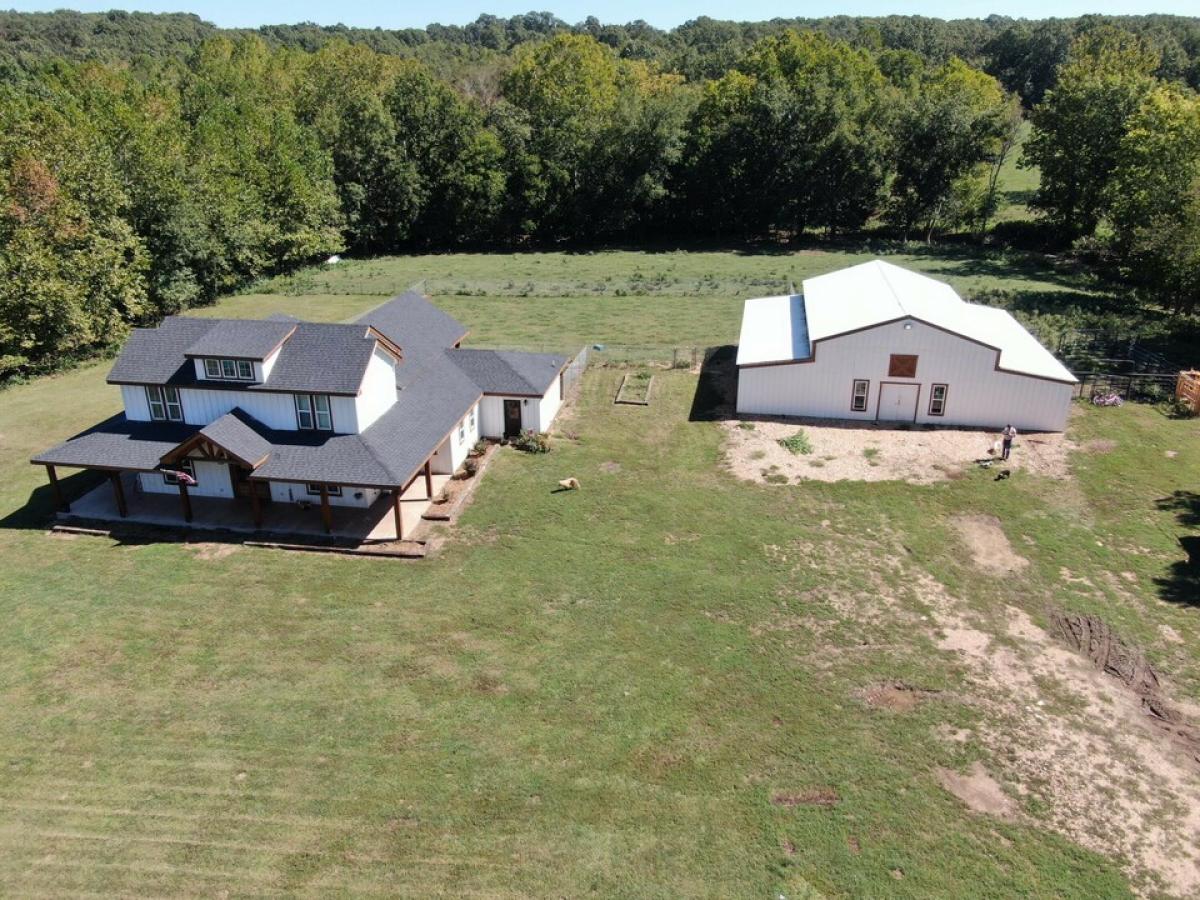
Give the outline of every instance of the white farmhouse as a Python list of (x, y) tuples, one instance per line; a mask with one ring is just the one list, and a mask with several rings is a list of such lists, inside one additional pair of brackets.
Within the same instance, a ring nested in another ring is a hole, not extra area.
[(137, 496), (178, 493), (183, 519), (193, 521), (193, 497), (223, 501), (230, 509), (209, 515), (236, 524), (243, 515), (261, 529), (266, 511), (318, 507), (326, 533), (334, 530), (332, 507), (393, 510), (396, 536), (405, 537), (413, 529), (402, 521), (402, 500), (427, 501), (462, 465), (479, 437), (504, 438), (525, 430), (548, 431), (562, 401), (564, 356), (461, 348), (466, 327), (411, 291), (363, 315), (353, 324), (312, 323), (281, 315), (260, 321), (170, 316), (157, 327), (134, 330), (109, 374), (108, 382), (120, 388), (124, 412), (35, 456), (31, 462), (45, 466), (57, 493), (57, 467), (90, 469), (109, 475), (119, 515), (126, 517), (130, 491)]
[(1065, 427), (1076, 378), (1007, 311), (965, 302), (949, 285), (878, 259), (804, 281), (802, 295), (749, 299), (745, 305), (737, 358), (738, 375), (737, 412), (751, 414), (969, 426), (993, 428), (1011, 424), (1024, 431), (1062, 431)]

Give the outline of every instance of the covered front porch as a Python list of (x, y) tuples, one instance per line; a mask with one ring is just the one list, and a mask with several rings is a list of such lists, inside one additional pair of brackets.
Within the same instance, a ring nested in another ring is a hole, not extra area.
[[(327, 498), (316, 497), (300, 502), (271, 502), (260, 497), (256, 506), (254, 496), (229, 499), (189, 495), (185, 485), (178, 495), (143, 491), (136, 471), (105, 472), (106, 481), (70, 503), (60, 499), (60, 517), (236, 532), (325, 537), (329, 536), (361, 542), (379, 543), (411, 539), (423, 521), (422, 516), (443, 492), (451, 476), (422, 472), (396, 497), (393, 492), (384, 492), (368, 507), (330, 505)], [(51, 468), (51, 482), (57, 480)]]

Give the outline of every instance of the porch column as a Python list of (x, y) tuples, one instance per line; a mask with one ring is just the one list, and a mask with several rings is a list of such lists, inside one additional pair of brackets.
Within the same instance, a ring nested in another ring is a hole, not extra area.
[(325, 533), (329, 535), (332, 531), (332, 517), (329, 499), (328, 484), (322, 483), (320, 489), (321, 513)]
[(432, 486), (431, 459), (427, 459), (424, 465), (424, 475), (426, 490), (426, 499), (433, 500)]
[(250, 488), (250, 494), (254, 524), (256, 528), (261, 528), (263, 523), (262, 508), (261, 499), (258, 492), (256, 483), (247, 481)]
[(402, 539), (401, 501), (401, 492), (398, 487), (393, 493), (393, 510), (397, 540)]
[(112, 485), (118, 512), (120, 517), (124, 518), (128, 516), (128, 511), (120, 472), (113, 472), (109, 474), (109, 478)]
[(70, 512), (70, 505), (66, 501), (56, 474), (56, 469), (54, 465), (48, 464), (45, 466), (47, 475), (52, 488), (55, 499), (57, 509), (63, 512)]
[(185, 521), (190, 523), (193, 518), (191, 503), (187, 486), (181, 479), (178, 483), (181, 504)]

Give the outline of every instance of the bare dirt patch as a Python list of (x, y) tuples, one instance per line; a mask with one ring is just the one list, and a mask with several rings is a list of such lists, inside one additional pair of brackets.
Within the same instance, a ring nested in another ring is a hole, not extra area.
[(799, 806), (815, 806), (825, 808), (830, 808), (840, 803), (840, 796), (833, 788), (821, 786), (807, 789), (797, 792), (778, 792), (772, 795), (771, 802), (775, 805), (791, 808)]
[(1108, 439), (1096, 439), (1085, 442), (1080, 448), (1086, 452), (1096, 454), (1108, 453), (1115, 449), (1117, 445), (1116, 441)]
[(989, 515), (956, 516), (951, 522), (971, 552), (973, 560), (980, 569), (996, 574), (1007, 574), (1019, 571), (1028, 566), (1028, 560), (1015, 553), (997, 518)]
[(187, 544), (187, 547), (195, 552), (195, 559), (209, 561), (221, 560), (235, 553), (240, 548), (234, 543), (196, 542)]
[[(988, 458), (988, 451), (997, 436), (980, 430), (915, 426), (908, 429), (856, 422), (852, 423), (805, 419), (771, 420), (753, 418), (753, 429), (743, 427), (743, 422), (725, 420), (727, 465), (740, 479), (767, 482), (764, 471), (784, 476), (771, 479), (769, 483), (802, 480), (835, 481), (879, 481), (900, 480), (923, 485), (961, 477), (965, 470)], [(1069, 478), (1068, 456), (1077, 447), (1060, 434), (1038, 434), (1019, 438), (1010, 460), (1003, 464), (1007, 470), (1019, 470), (1057, 479)], [(813, 452), (795, 455), (777, 442), (793, 435), (802, 427)]]
[(942, 786), (974, 811), (1010, 820), (1016, 817), (1017, 805), (1003, 790), (1001, 786), (985, 769), (981, 762), (976, 761), (965, 775), (943, 768), (937, 770), (938, 779)]
[[(1111, 631), (1089, 626), (1085, 637), (1058, 638), (1041, 629), (1022, 609), (1006, 606), (994, 620), (969, 608), (926, 573), (916, 572), (916, 584), (936, 627), (948, 636), (938, 646), (957, 653), (964, 667), (962, 692), (984, 716), (969, 741), (988, 750), (988, 774), (1005, 797), (1030, 797), (1036, 820), (1089, 849), (1124, 861), (1125, 869), (1138, 893), (1195, 897), (1200, 890), (1200, 768), (1187, 740), (1188, 723), (1172, 710), (1170, 719), (1161, 719), (1130, 684), (1153, 684), (1137, 660), (1137, 648), (1097, 649), (1120, 641)], [(1116, 674), (1109, 674), (1092, 658), (1111, 659)], [(999, 802), (990, 785), (980, 798)], [(950, 790), (967, 785), (952, 779), (944, 782)]]
[(606, 461), (599, 464), (599, 470), (607, 474), (615, 474), (621, 471), (621, 464), (614, 461)]
[(861, 692), (860, 696), (867, 705), (873, 708), (904, 712), (913, 710), (924, 700), (939, 692), (915, 687), (900, 681), (890, 681), (869, 686)]

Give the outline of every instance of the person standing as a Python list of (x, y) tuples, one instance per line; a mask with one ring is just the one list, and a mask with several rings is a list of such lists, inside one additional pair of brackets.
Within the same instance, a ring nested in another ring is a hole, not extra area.
[(1001, 459), (1005, 461), (1009, 459), (1013, 442), (1018, 433), (1017, 429), (1011, 424), (1007, 424), (1003, 430), (1001, 435), (1002, 439), (1002, 448)]

